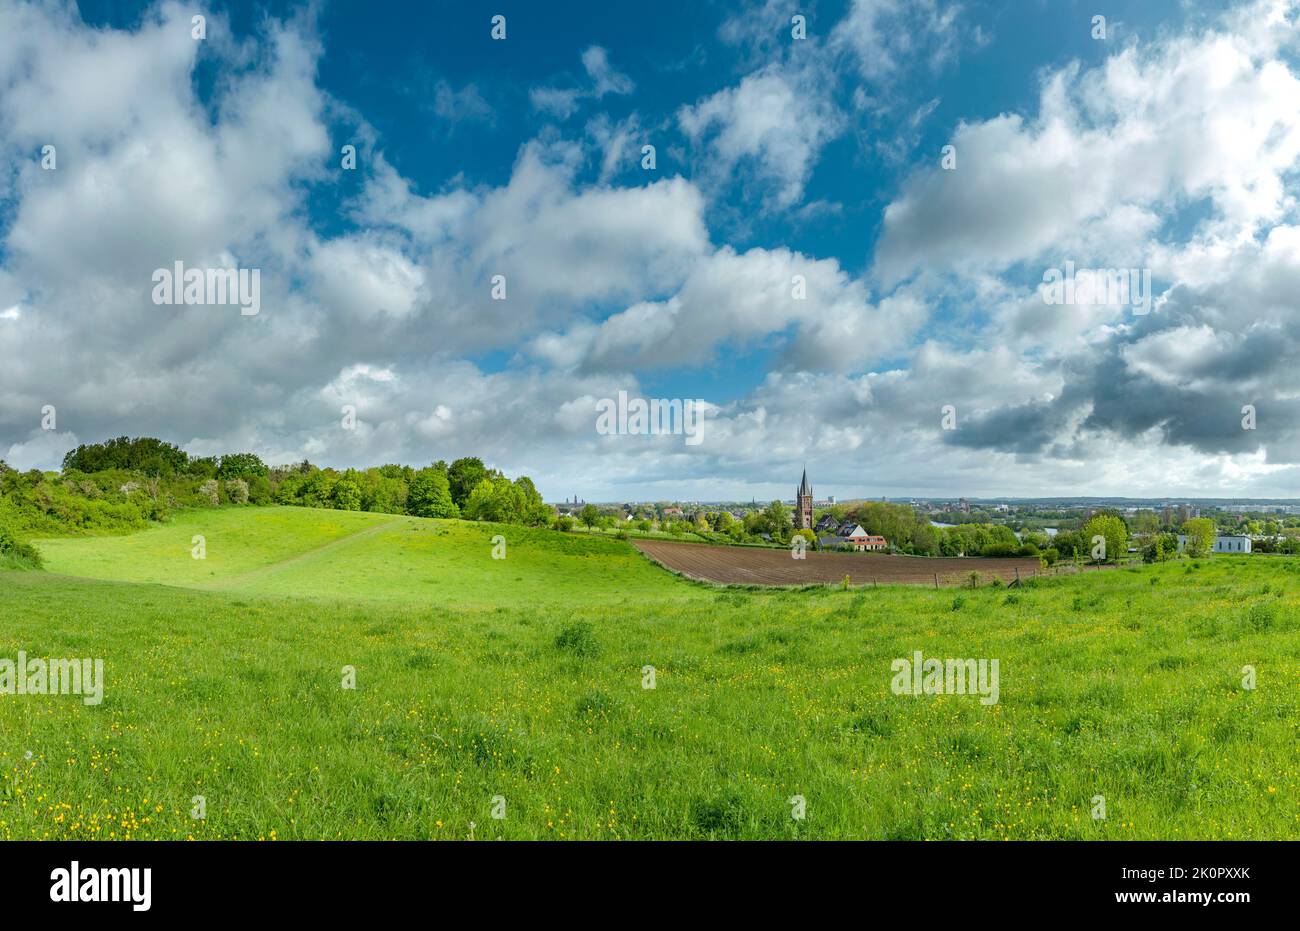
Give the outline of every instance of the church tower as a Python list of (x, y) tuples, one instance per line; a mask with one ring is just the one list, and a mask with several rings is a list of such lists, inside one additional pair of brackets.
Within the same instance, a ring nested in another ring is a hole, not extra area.
[(802, 479), (796, 495), (796, 506), (795, 529), (811, 529), (813, 525), (813, 495), (811, 487), (808, 481), (805, 468)]

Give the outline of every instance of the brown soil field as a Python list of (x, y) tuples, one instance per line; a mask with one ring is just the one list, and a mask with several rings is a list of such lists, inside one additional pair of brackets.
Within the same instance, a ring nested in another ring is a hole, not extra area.
[(971, 572), (978, 572), (983, 582), (998, 577), (1005, 581), (1045, 574), (1036, 558), (934, 558), (866, 553), (827, 553), (807, 552), (804, 559), (794, 559), (789, 550), (669, 542), (654, 540), (632, 539), (632, 544), (648, 557), (669, 569), (694, 579), (724, 584), (796, 585), (841, 583), (847, 574), (852, 585), (893, 584), (918, 584), (948, 586), (969, 585)]

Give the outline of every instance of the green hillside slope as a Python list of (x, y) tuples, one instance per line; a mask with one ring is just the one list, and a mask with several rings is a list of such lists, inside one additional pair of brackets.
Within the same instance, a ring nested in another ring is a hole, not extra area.
[[(675, 579), (616, 541), (474, 524), (290, 509), (235, 509), (127, 537), (43, 542), (53, 572), (0, 573), (0, 657), (102, 657), (106, 674), (103, 703), (89, 706), (77, 695), (0, 695), (0, 838), (468, 838), (1300, 838), (1300, 764), (1295, 751), (1300, 704), (1300, 576), (1292, 559), (1222, 557), (1044, 581), (1020, 590), (713, 591)], [(976, 695), (894, 695), (892, 660), (923, 655), (999, 660), (1000, 701), (985, 706)], [(189, 559), (192, 533), (207, 536), (208, 560)], [(491, 559), (495, 529), (507, 536), (506, 559)], [(190, 818), (193, 797), (202, 795), (207, 819)], [(1096, 795), (1106, 797), (1106, 820), (1091, 817)], [(806, 818), (791, 818), (795, 795), (806, 801)], [(1255, 668), (1255, 689), (1242, 688), (1244, 666)], [(354, 668), (356, 689), (343, 688), (344, 666)], [(133, 580), (72, 578), (74, 571)]]

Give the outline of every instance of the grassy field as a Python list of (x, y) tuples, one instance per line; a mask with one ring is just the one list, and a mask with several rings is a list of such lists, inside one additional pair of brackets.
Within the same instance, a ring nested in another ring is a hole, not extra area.
[[(41, 541), (48, 572), (0, 572), (0, 656), (103, 657), (106, 683), (103, 704), (88, 706), (77, 696), (0, 695), (0, 838), (1300, 838), (1300, 559), (1225, 556), (1039, 581), (1023, 589), (715, 590), (674, 578), (617, 540), (480, 524), (288, 508), (191, 512), (167, 525), (126, 537)], [(919, 650), (926, 656), (999, 659), (1000, 703), (983, 706), (975, 696), (894, 696), (890, 662)], [(190, 558), (193, 535), (205, 536), (207, 559)], [(207, 819), (189, 817), (194, 795), (205, 796)], [(1090, 817), (1095, 795), (1106, 797), (1106, 820)], [(493, 535), (506, 537), (505, 559), (492, 559)], [(343, 666), (355, 667), (356, 689), (341, 688)], [(806, 800), (806, 818), (792, 819), (792, 796)], [(1245, 665), (1256, 668), (1256, 688), (1241, 687)], [(643, 667), (655, 667), (655, 689), (643, 688)]]

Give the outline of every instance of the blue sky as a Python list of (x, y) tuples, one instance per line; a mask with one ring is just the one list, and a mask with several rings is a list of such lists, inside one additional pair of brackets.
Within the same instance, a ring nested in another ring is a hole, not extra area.
[[(1284, 363), (1298, 333), (1290, 303), (1297, 128), (1285, 101), (1295, 79), (1295, 4), (916, 2), (574, 4), (217, 4), (207, 9), (207, 37), (193, 40), (188, 6), (111, 2), (59, 7), (0, 2), (0, 121), (8, 170), (0, 181), (0, 348), (11, 361), (0, 409), (0, 456), (19, 466), (54, 466), (68, 445), (124, 433), (164, 435), (201, 454), (240, 449), (343, 466), (480, 454), (510, 472), (529, 472), (549, 497), (751, 498), (786, 493), (805, 461), (820, 493), (845, 496), (1085, 494), (1266, 495), (1290, 492), (1300, 451), (1295, 384)], [(150, 270), (177, 262), (261, 267), (264, 310), (253, 319), (200, 308), (162, 310), (147, 299)], [(604, 436), (593, 433), (594, 402), (623, 390), (646, 397), (697, 398), (709, 404), (704, 443), (687, 447), (680, 436)], [(1158, 296), (1147, 315), (1118, 303), (1047, 309), (1036, 291), (1046, 269), (1080, 266), (1148, 270)], [(510, 284), (508, 301), (487, 300), (488, 280), (500, 272)], [(338, 409), (356, 405), (361, 429), (339, 432)], [(39, 151), (58, 142), (60, 168), (42, 172)], [(37, 423), (46, 402), (61, 412), (55, 431)], [(338, 151), (356, 145), (358, 169), (342, 171)], [(792, 304), (792, 276), (807, 279), (807, 301)], [(1260, 410), (1255, 430), (1238, 425), (1245, 404)], [(490, 38), (492, 15), (506, 16), (506, 40)], [(640, 167), (642, 144), (656, 146), (655, 170)], [(958, 410), (955, 430), (939, 426), (944, 404)], [(791, 37), (793, 14), (806, 16), (807, 39)], [(956, 170), (938, 164), (946, 144), (956, 144)]]

